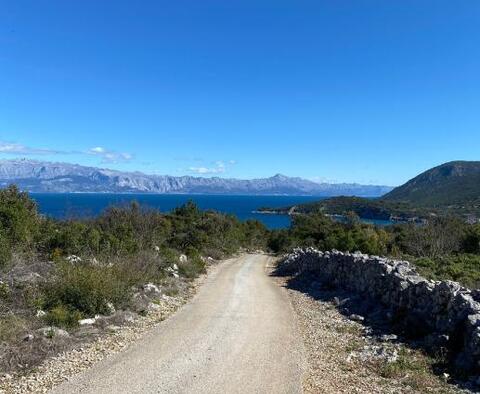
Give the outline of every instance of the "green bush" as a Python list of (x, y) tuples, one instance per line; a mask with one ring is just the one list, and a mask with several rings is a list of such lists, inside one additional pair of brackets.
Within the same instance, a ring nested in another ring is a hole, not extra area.
[(183, 263), (178, 263), (179, 270), (179, 274), (187, 278), (195, 278), (202, 274), (206, 272), (206, 265), (204, 261), (203, 261), (198, 253), (190, 250), (188, 254), (188, 260)]
[(443, 256), (438, 258), (422, 258), (414, 259), (413, 262), (421, 274), (429, 278), (437, 280), (443, 280), (447, 279), (459, 282), (468, 287), (473, 288), (480, 288), (480, 256), (472, 254), (460, 254), (458, 255)]
[(125, 271), (116, 267), (99, 267), (84, 265), (74, 265), (62, 262), (58, 264), (57, 272), (53, 280), (44, 285), (44, 300), (46, 309), (51, 310), (60, 306), (83, 313), (86, 316), (92, 316), (96, 314), (105, 314), (109, 312), (108, 303), (112, 303), (116, 306), (122, 306), (128, 303), (132, 292), (131, 287), (132, 283), (126, 279)]
[(0, 224), (1, 232), (10, 242), (10, 244), (18, 247), (25, 246), (31, 246), (39, 232), (40, 218), (37, 212), (37, 207), (35, 202), (29, 197), (27, 193), (20, 192), (16, 186), (12, 185), (7, 188), (0, 190)]
[(6, 236), (5, 236), (1, 230), (0, 231), (0, 269), (1, 269), (6, 266), (7, 266), (7, 264), (10, 260), (12, 255), (10, 243)]
[(44, 318), (47, 323), (52, 326), (67, 328), (70, 328), (78, 326), (78, 321), (83, 317), (82, 313), (76, 310), (73, 310), (63, 305), (59, 305), (51, 309)]

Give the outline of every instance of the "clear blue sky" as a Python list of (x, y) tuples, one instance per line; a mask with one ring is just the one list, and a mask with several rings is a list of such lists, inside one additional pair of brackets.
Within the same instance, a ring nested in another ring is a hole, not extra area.
[(0, 3), (0, 158), (26, 157), (174, 175), (198, 173), (247, 178), (268, 176), (278, 173), (316, 179), (396, 185), (432, 166), (454, 159), (480, 160), (480, 0), (422, 0), (202, 1), (71, 1), (7, 0)]

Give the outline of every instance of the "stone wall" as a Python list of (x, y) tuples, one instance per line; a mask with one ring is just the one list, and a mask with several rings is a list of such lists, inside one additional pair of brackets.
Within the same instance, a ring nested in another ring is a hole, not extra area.
[(432, 338), (442, 338), (443, 344), (451, 350), (457, 367), (467, 372), (479, 374), (480, 368), (480, 302), (480, 295), (478, 291), (468, 289), (453, 281), (431, 281), (420, 276), (408, 262), (357, 253), (344, 253), (336, 251), (324, 252), (310, 248), (306, 249), (296, 249), (284, 258), (278, 268), (280, 273), (294, 275), (303, 273), (312, 275), (321, 282), (363, 295), (371, 301), (378, 302), (412, 326), (419, 335)]

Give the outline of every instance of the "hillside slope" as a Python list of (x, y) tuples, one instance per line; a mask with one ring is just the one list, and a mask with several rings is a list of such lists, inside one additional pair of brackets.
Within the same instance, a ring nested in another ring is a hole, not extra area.
[(406, 202), (416, 206), (433, 207), (437, 207), (456, 206), (460, 207), (465, 205), (473, 207), (480, 204), (480, 161), (454, 161), (439, 166), (426, 171), (412, 179), (403, 185), (394, 189), (383, 197), (384, 200), (389, 201)]

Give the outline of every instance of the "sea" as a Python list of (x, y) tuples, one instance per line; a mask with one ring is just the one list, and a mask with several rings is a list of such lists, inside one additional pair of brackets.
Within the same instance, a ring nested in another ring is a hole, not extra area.
[[(229, 195), (148, 194), (83, 193), (31, 193), (30, 195), (37, 203), (41, 214), (58, 219), (68, 219), (93, 217), (99, 214), (107, 208), (113, 206), (127, 206), (133, 201), (137, 201), (142, 207), (158, 209), (163, 212), (168, 212), (190, 200), (195, 202), (203, 210), (212, 210), (235, 215), (241, 220), (256, 219), (263, 223), (267, 228), (274, 229), (288, 228), (292, 222), (288, 215), (265, 214), (258, 213), (257, 210), (262, 207), (279, 208), (320, 200), (326, 198), (315, 196), (273, 196)], [(364, 220), (379, 225), (390, 224), (383, 221), (372, 221)]]

